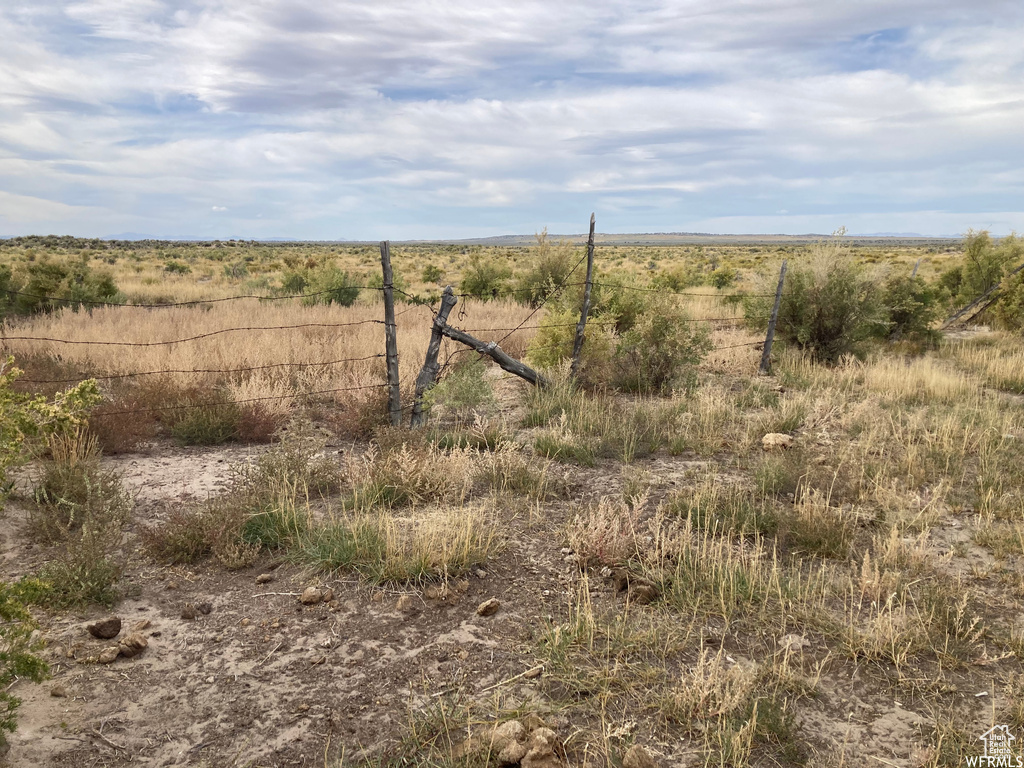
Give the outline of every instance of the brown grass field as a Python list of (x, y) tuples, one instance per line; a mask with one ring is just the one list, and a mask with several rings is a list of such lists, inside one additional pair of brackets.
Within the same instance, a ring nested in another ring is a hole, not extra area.
[[(101, 307), (6, 320), (2, 345), (24, 371), (20, 389), (50, 395), (82, 377), (162, 372), (98, 380), (105, 398), (84, 430), (43, 447), (17, 474), (0, 529), (3, 579), (40, 578), (48, 591), (31, 607), (52, 677), (40, 685), (18, 680), (11, 690), (24, 701), (5, 761), (9, 766), (498, 766), (787, 766), (951, 768), (982, 754), (980, 736), (994, 725), (1024, 728), (1024, 339), (983, 325), (957, 330), (926, 350), (881, 342), (831, 368), (780, 344), (771, 376), (757, 376), (760, 334), (741, 324), (744, 309), (726, 296), (806, 253), (800, 243), (708, 243), (685, 245), (600, 244), (597, 279), (649, 281), (677, 269), (738, 269), (735, 286), (681, 289), (675, 307), (709, 328), (713, 348), (695, 368), (695, 381), (658, 396), (570, 386), (564, 365), (546, 371), (552, 385), (540, 391), (446, 342), (440, 360), (453, 362), (433, 395), (427, 429), (385, 427), (382, 307), (377, 290), (365, 290), (351, 307), (249, 299), (186, 307)], [(367, 286), (380, 268), (376, 247), (353, 244), (87, 244), (12, 244), (1, 253), (15, 268), (45, 257), (82, 258), (112, 274), (124, 297), (137, 304), (280, 293), (287, 272), (333, 264)], [(525, 268), (537, 251), (520, 245), (398, 244), (394, 260), (403, 290), (429, 302), (481, 257)], [(547, 313), (509, 299), (488, 302), (461, 298), (450, 321), (489, 342), (524, 324), (500, 346), (527, 360)], [(918, 261), (929, 280), (960, 257), (955, 244), (854, 244), (850, 257), (878, 268), (905, 269)], [(404, 407), (426, 352), (432, 315), (428, 306), (399, 302), (398, 334)], [(123, 621), (117, 640), (95, 640), (85, 625), (113, 613)], [(54, 342), (164, 342), (213, 333), (196, 341), (138, 347)], [(768, 433), (791, 437), (787, 448), (766, 445)], [(145, 640), (145, 651), (132, 656), (128, 635)]]

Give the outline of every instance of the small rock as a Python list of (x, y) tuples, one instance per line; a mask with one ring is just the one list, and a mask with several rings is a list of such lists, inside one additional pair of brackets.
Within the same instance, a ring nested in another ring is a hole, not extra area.
[(395, 610), (399, 612), (410, 612), (413, 608), (413, 599), (409, 594), (400, 596), (395, 605)]
[(103, 664), (111, 664), (117, 659), (120, 654), (120, 646), (112, 646), (101, 651), (97, 658), (98, 663)]
[(641, 746), (634, 744), (627, 751), (623, 757), (622, 764), (623, 768), (659, 768), (657, 761), (652, 757), (648, 751)]
[(119, 646), (119, 651), (121, 655), (127, 658), (131, 658), (140, 654), (148, 647), (148, 640), (140, 633), (132, 633), (122, 640)]
[(334, 590), (331, 588), (327, 588), (323, 593), (322, 598), (323, 602), (330, 602), (334, 597)]
[(485, 578), (488, 575), (486, 570), (478, 568), (473, 571), (473, 574), (476, 578), (481, 579)]
[(763, 450), (767, 451), (779, 449), (784, 450), (791, 448), (794, 442), (793, 437), (787, 434), (779, 433), (767, 433), (762, 439), (762, 446)]
[(66, 698), (68, 695), (67, 691), (63, 685), (57, 684), (52, 686), (50, 690), (50, 695), (53, 697), (62, 698)]
[(304, 590), (299, 599), (303, 605), (315, 605), (319, 603), (323, 600), (323, 593), (319, 588), (313, 587), (309, 587)]
[(118, 635), (121, 629), (122, 621), (118, 616), (111, 616), (87, 626), (87, 630), (94, 638), (106, 640), (112, 639)]
[(559, 758), (556, 752), (560, 747), (556, 734), (550, 728), (539, 728), (531, 732), (528, 744), (528, 751), (521, 761), (521, 768), (563, 768), (564, 764)]
[(197, 615), (196, 607), (191, 603), (187, 603), (182, 606), (180, 617), (185, 620), (192, 620), (196, 619)]
[(526, 679), (534, 679), (541, 676), (544, 668), (541, 664), (530, 669), (523, 673), (523, 677)]
[(147, 618), (133, 624), (133, 632), (143, 631), (149, 629), (151, 625), (151, 621)]
[(476, 612), (479, 616), (486, 617), (494, 615), (501, 607), (500, 601), (495, 598), (490, 598), (478, 605)]
[(508, 743), (498, 752), (497, 761), (499, 766), (511, 766), (521, 763), (528, 751), (527, 744), (514, 741)]
[(789, 634), (781, 638), (780, 643), (780, 647), (791, 652), (798, 652), (811, 644), (806, 637), (795, 634)]
[(256, 577), (255, 582), (256, 584), (260, 585), (269, 583), (273, 581), (274, 577), (271, 573), (262, 573)]
[(196, 609), (200, 614), (204, 615), (208, 615), (212, 612), (213, 608), (212, 603), (208, 602), (204, 602), (196, 604)]
[(426, 587), (423, 592), (424, 598), (432, 600), (438, 599), (443, 600), (447, 599), (450, 595), (450, 590), (446, 584), (440, 585), (433, 584)]

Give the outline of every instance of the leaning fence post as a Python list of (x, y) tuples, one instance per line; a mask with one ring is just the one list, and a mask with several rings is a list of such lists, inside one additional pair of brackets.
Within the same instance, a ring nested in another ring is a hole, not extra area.
[(920, 257), (915, 263), (912, 271), (911, 278), (916, 278), (919, 267), (921, 263)]
[(595, 241), (595, 213), (591, 215), (587, 250), (587, 265), (585, 285), (580, 319), (576, 328), (570, 372), (573, 379), (577, 375), (585, 332), (586, 323), (590, 306), (592, 283), (593, 264)]
[(451, 286), (447, 286), (443, 292), (440, 307), (433, 323), (430, 341), (428, 347), (424, 364), (416, 380), (414, 404), (412, 408), (410, 426), (415, 428), (423, 424), (425, 420), (423, 412), (424, 395), (434, 384), (440, 369), (438, 362), (438, 356), (443, 337), (442, 330), (446, 325), (448, 316), (457, 301)]
[(389, 241), (380, 241), (380, 247), (383, 282), (383, 294), (385, 314), (386, 356), (387, 374), (389, 393), (389, 409), (390, 423), (394, 426), (399, 426), (401, 422), (401, 414), (400, 391), (397, 342), (397, 330), (395, 318), (393, 287), (393, 273), (390, 258)]
[(771, 373), (771, 352), (782, 294), (785, 275), (787, 267), (787, 260), (783, 260), (781, 267), (779, 280), (776, 293), (773, 307), (769, 322), (761, 360), (759, 368), (759, 374), (768, 375)]

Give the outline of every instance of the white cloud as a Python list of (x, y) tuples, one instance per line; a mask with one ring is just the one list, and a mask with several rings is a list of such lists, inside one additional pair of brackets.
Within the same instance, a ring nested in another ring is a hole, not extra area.
[[(1024, 117), (1024, 8), (997, 0), (964, 5), (953, 0), (821, 4), (812, 0), (550, 3), (533, 0), (490, 6), (464, 0), (438, 4), (407, 0), (384, 4), (209, 0), (84, 0), (70, 4), (21, 1), (0, 9), (0, 187), (18, 197), (102, 208), (106, 217), (68, 218), (90, 235), (106, 221), (145, 222), (156, 233), (172, 234), (185, 213), (201, 227), (259, 227), (262, 234), (360, 237), (398, 219), (458, 236), (485, 219), (503, 232), (516, 222), (554, 221), (603, 206), (629, 230), (813, 224), (834, 214), (875, 218), (870, 232), (897, 228), (881, 222), (904, 211), (943, 234), (970, 215), (940, 211), (1000, 211), (1022, 199), (1020, 123)], [(25, 232), (45, 220), (21, 203), (3, 214), (5, 233)]]

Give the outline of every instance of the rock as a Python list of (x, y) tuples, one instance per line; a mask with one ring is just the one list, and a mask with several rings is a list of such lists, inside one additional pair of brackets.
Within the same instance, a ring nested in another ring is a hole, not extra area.
[(440, 585), (433, 584), (426, 587), (423, 592), (424, 598), (432, 600), (440, 599), (443, 600), (447, 599), (450, 595), (449, 587), (446, 584)]
[(561, 746), (554, 731), (548, 728), (538, 728), (531, 733), (528, 743), (528, 751), (521, 761), (521, 768), (564, 768), (564, 764), (557, 753)]
[(116, 637), (120, 632), (122, 625), (122, 620), (116, 616), (110, 616), (87, 626), (86, 629), (92, 636), (98, 639), (108, 640)]
[(487, 571), (481, 568), (478, 568), (473, 571), (473, 575), (477, 578), (480, 579), (486, 578), (487, 574)]
[(411, 595), (401, 595), (395, 605), (395, 610), (404, 613), (412, 611), (413, 607), (413, 600)]
[(148, 619), (143, 619), (133, 625), (132, 631), (135, 632), (143, 631), (149, 629), (151, 625), (151, 621)]
[(315, 605), (319, 603), (323, 600), (323, 593), (319, 588), (313, 587), (309, 587), (304, 590), (299, 599), (303, 605)]
[(187, 603), (182, 606), (180, 617), (185, 620), (194, 620), (197, 616), (197, 611), (195, 606), (191, 603)]
[(56, 684), (50, 688), (50, 696), (60, 698), (65, 698), (69, 695), (64, 685)]
[(659, 768), (657, 761), (652, 757), (648, 751), (641, 746), (634, 744), (627, 751), (623, 757), (622, 764), (623, 768)]
[(785, 450), (791, 448), (794, 441), (793, 437), (787, 434), (779, 433), (767, 433), (762, 439), (762, 447), (764, 451), (777, 450)]
[(476, 612), (479, 616), (486, 617), (494, 615), (501, 608), (501, 603), (495, 598), (490, 598), (478, 605)]
[(528, 751), (527, 744), (513, 741), (509, 743), (498, 752), (497, 757), (498, 766), (509, 766), (521, 763)]
[(148, 647), (148, 640), (140, 633), (132, 633), (122, 640), (119, 646), (119, 651), (121, 655), (127, 658), (131, 658), (140, 654)]
[(208, 615), (212, 612), (213, 608), (212, 603), (207, 601), (196, 604), (196, 609), (200, 614), (204, 615)]
[(334, 590), (331, 588), (327, 588), (323, 593), (322, 598), (323, 602), (330, 602), (334, 597)]
[(256, 584), (260, 585), (269, 583), (273, 581), (274, 577), (271, 573), (262, 573), (256, 577), (255, 582)]
[(651, 584), (643, 583), (639, 583), (631, 588), (629, 594), (630, 600), (635, 603), (641, 605), (645, 605), (654, 602), (659, 596), (659, 590)]
[(811, 644), (806, 637), (795, 634), (789, 634), (781, 638), (780, 643), (780, 647), (791, 652), (798, 652)]
[(117, 659), (120, 654), (120, 646), (112, 646), (101, 651), (97, 658), (98, 663), (103, 664), (111, 664)]

